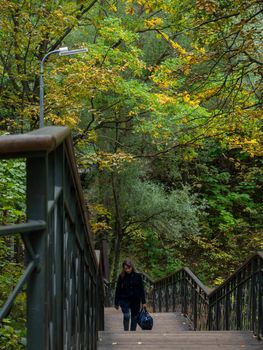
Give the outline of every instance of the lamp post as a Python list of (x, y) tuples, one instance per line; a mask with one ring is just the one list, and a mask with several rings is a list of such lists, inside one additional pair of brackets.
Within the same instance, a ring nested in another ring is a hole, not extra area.
[(67, 47), (63, 47), (56, 50), (51, 51), (44, 56), (41, 62), (40, 71), (40, 117), (39, 124), (40, 128), (44, 127), (44, 63), (47, 58), (52, 54), (59, 54), (59, 56), (63, 56), (72, 55), (84, 52), (88, 52), (86, 48), (82, 48), (73, 50), (68, 50), (68, 48)]

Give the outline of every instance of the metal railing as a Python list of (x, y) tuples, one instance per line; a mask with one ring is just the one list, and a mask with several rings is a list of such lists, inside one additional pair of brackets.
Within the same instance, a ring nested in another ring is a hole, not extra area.
[(250, 330), (259, 338), (263, 338), (263, 252), (257, 252), (252, 256), (232, 275), (220, 286), (211, 290), (202, 284), (200, 280), (186, 267), (169, 276), (160, 280), (153, 282), (153, 307), (154, 311), (163, 312), (171, 312), (178, 311), (187, 316), (195, 330)]
[(154, 282), (153, 283), (153, 308), (154, 312), (181, 312), (187, 317), (195, 330), (207, 329), (207, 318), (209, 311), (209, 289), (203, 285), (201, 281), (187, 268), (183, 268), (177, 272), (167, 277)]
[(260, 338), (263, 338), (263, 252), (258, 252), (250, 258), (231, 276), (220, 286), (212, 291), (209, 295), (209, 329), (213, 330), (217, 329), (224, 330), (250, 330)]
[(16, 297), (26, 285), (27, 301), (27, 349), (31, 350), (64, 349), (96, 349), (98, 331), (103, 329), (104, 284), (99, 262), (95, 254), (91, 240), (87, 214), (85, 208), (82, 192), (75, 161), (73, 148), (69, 129), (65, 127), (48, 127), (23, 135), (0, 136), (0, 158), (10, 158), (21, 157), (26, 158), (27, 180), (26, 202), (27, 210), (27, 222), (23, 224), (0, 227), (0, 236), (7, 236), (15, 234), (21, 234), (25, 247), (27, 261), (25, 270), (17, 285), (0, 311), (0, 321), (8, 315)]

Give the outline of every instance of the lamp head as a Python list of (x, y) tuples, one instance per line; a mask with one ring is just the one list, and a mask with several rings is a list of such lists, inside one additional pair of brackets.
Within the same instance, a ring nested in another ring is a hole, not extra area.
[(63, 48), (59, 48), (59, 55), (62, 56), (72, 55), (80, 53), (83, 53), (88, 51), (87, 48), (81, 48), (73, 50), (68, 50), (68, 47), (61, 47)]

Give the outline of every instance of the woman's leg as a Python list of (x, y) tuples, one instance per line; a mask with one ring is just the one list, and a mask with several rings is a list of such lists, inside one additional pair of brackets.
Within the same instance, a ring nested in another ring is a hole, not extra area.
[(130, 308), (129, 302), (122, 301), (121, 303), (120, 301), (120, 305), (123, 315), (123, 326), (125, 331), (128, 331), (129, 329), (130, 313), (130, 311), (129, 306)]
[(136, 331), (138, 316), (138, 315), (140, 311), (140, 301), (138, 300), (133, 300), (130, 305), (131, 311), (131, 326), (130, 330), (132, 331)]
[(134, 316), (131, 316), (131, 326), (130, 330), (132, 331), (136, 331), (137, 323), (137, 321), (138, 315)]

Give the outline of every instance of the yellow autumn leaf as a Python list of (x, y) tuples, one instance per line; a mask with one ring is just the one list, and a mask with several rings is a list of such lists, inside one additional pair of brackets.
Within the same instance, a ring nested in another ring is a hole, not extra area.
[(173, 102), (173, 99), (170, 97), (164, 94), (156, 94), (156, 98), (157, 97), (159, 103), (163, 105), (169, 103)]
[(133, 7), (129, 7), (125, 9), (125, 13), (128, 14), (132, 15), (135, 14), (135, 11)]
[(113, 4), (110, 6), (110, 10), (114, 11), (112, 12), (117, 12), (117, 8), (115, 4)]
[(155, 27), (163, 24), (163, 20), (160, 18), (153, 18), (149, 20), (145, 20), (144, 23), (147, 28), (153, 28)]

